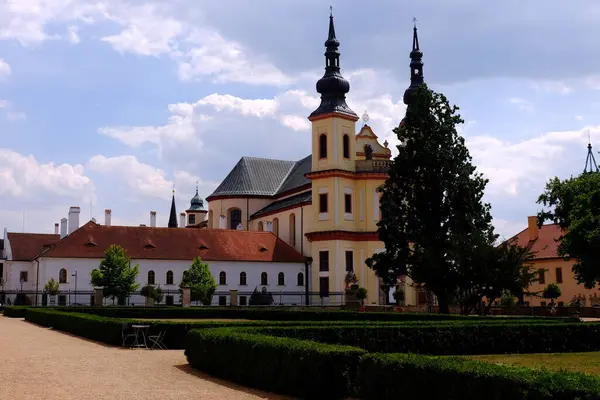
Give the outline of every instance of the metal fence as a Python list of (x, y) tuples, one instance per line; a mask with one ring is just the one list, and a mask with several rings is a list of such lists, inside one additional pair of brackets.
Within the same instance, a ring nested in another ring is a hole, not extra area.
[[(95, 291), (84, 290), (74, 291), (70, 290), (60, 292), (55, 296), (50, 296), (42, 291), (12, 290), (14, 291), (0, 291), (0, 305), (19, 305), (56, 306), (88, 306), (95, 305)], [(262, 305), (281, 306), (340, 306), (345, 304), (345, 296), (343, 292), (330, 292), (328, 297), (321, 297), (320, 292), (309, 292), (308, 297), (305, 291), (289, 292), (274, 292), (268, 292), (272, 297), (272, 303)], [(173, 290), (163, 289), (163, 300), (158, 305), (172, 306), (181, 305), (181, 295), (178, 289)], [(231, 295), (229, 291), (215, 291), (212, 300), (212, 306), (231, 306)], [(146, 299), (139, 291), (130, 293), (125, 299), (125, 306), (146, 306)], [(250, 305), (250, 301), (253, 291), (238, 291), (238, 305), (243, 306)], [(117, 299), (103, 298), (103, 306), (119, 305)], [(190, 306), (200, 306), (200, 302), (192, 302)]]

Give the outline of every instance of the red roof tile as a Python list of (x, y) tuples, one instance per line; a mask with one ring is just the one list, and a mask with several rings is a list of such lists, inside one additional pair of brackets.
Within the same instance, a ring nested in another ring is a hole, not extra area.
[(32, 259), (42, 251), (60, 240), (60, 235), (50, 234), (20, 233), (12, 233), (8, 232), (8, 239), (12, 253), (12, 259), (16, 261), (28, 261)]
[(557, 253), (558, 243), (556, 241), (561, 235), (561, 230), (558, 224), (551, 224), (547, 225), (543, 225), (539, 230), (538, 238), (533, 241), (528, 240), (530, 236), (529, 232), (529, 228), (527, 228), (522, 231), (509, 240), (515, 240), (518, 245), (523, 247), (530, 246), (530, 250), (535, 254), (535, 259), (559, 258)]
[(127, 255), (133, 259), (156, 259), (191, 260), (197, 256), (207, 261), (247, 261), (270, 262), (304, 262), (305, 258), (301, 254), (270, 232), (242, 231), (230, 230), (163, 228), (149, 227), (109, 226), (99, 225), (91, 221), (86, 224), (63, 239), (52, 248), (44, 253), (42, 257), (79, 258), (102, 258), (106, 249), (112, 244), (117, 244), (126, 249)]

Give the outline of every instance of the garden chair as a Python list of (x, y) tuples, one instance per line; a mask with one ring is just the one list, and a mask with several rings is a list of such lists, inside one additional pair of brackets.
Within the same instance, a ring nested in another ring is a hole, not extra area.
[(130, 332), (130, 328), (128, 323), (123, 323), (122, 326), (122, 347), (127, 347), (127, 339), (129, 338), (133, 338), (135, 342), (137, 335), (138, 334)]
[(167, 348), (163, 343), (164, 338), (166, 334), (166, 330), (162, 330), (156, 335), (150, 335), (146, 338), (152, 343), (151, 349), (159, 348), (160, 349), (167, 349)]

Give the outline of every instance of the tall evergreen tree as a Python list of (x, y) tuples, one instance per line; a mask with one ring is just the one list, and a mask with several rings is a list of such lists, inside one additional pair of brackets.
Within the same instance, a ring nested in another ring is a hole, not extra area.
[(405, 120), (394, 131), (401, 143), (398, 147), (398, 155), (394, 158), (388, 179), (380, 189), (382, 193), (381, 203), (382, 219), (378, 225), (379, 238), (385, 243), (386, 250), (367, 260), (367, 265), (375, 270), (387, 285), (395, 285), (398, 275), (407, 274), (416, 284), (422, 284), (437, 296), (440, 312), (447, 313), (461, 280), (460, 261), (470, 258), (469, 252), (473, 247), (492, 244), (496, 239), (491, 222), (490, 205), (482, 202), (483, 192), (487, 182), (471, 163), (471, 158), (462, 137), (457, 133), (456, 126), (464, 122), (457, 113), (458, 108), (450, 105), (444, 95), (432, 92), (424, 83), (410, 90)]

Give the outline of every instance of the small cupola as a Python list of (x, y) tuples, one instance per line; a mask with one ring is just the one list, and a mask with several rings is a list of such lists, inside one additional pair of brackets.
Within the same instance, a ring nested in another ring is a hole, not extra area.
[(186, 226), (195, 226), (203, 222), (206, 218), (207, 212), (204, 208), (204, 203), (202, 199), (199, 195), (198, 188), (198, 181), (196, 184), (196, 191), (190, 202), (190, 206), (188, 210), (186, 210), (187, 215)]

